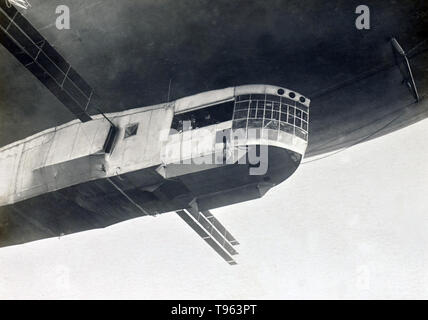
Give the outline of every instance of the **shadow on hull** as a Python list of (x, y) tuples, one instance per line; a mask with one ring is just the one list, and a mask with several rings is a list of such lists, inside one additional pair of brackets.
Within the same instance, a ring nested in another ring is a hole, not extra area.
[(262, 197), (269, 189), (285, 180), (295, 172), (301, 161), (301, 155), (285, 149), (270, 146), (268, 149), (267, 170), (264, 175), (249, 175), (250, 164), (231, 164), (179, 176), (172, 179), (164, 179), (154, 167), (110, 178), (118, 188), (105, 179), (100, 179), (63, 189), (0, 208), (0, 247), (15, 245), (46, 238), (62, 236), (87, 230), (106, 227), (116, 223), (146, 215), (154, 215), (186, 208), (196, 198), (200, 210), (207, 210)]

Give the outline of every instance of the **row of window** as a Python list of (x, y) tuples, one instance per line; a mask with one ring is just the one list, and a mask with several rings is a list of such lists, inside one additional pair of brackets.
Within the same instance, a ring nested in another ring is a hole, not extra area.
[(251, 108), (252, 109), (262, 109), (266, 107), (267, 109), (271, 109), (274, 111), (281, 111), (281, 105), (283, 110), (286, 106), (291, 107), (307, 114), (308, 110), (300, 107), (293, 104), (289, 104), (284, 102), (279, 102), (267, 100), (251, 100), (249, 101), (240, 101), (235, 103), (235, 110), (239, 110)]
[(251, 118), (262, 119), (270, 119), (282, 121), (287, 122), (303, 129), (306, 131), (308, 130), (308, 117), (307, 113), (290, 106), (282, 106), (282, 111), (276, 111), (269, 108), (260, 108), (256, 109), (250, 108), (238, 110), (234, 111), (234, 120)]
[(264, 94), (249, 94), (238, 96), (233, 100), (208, 107), (175, 115), (172, 122), (172, 132), (195, 129), (227, 121), (233, 119), (233, 128), (267, 128), (271, 131), (282, 131), (290, 133), (307, 140), (309, 113), (308, 107), (300, 103), (286, 97)]
[(294, 106), (303, 111), (308, 112), (309, 108), (303, 104), (295, 101), (286, 97), (279, 96), (266, 94), (249, 94), (245, 95), (241, 95), (236, 97), (236, 101), (237, 103), (247, 101), (261, 101), (280, 102), (278, 103)]
[[(236, 102), (234, 110), (235, 112), (241, 110), (246, 110), (250, 109), (250, 117), (261, 117), (262, 112), (265, 110), (269, 116), (271, 112), (281, 112), (291, 114), (300, 118), (303, 120), (308, 121), (308, 112), (303, 110), (298, 107), (283, 103), (277, 102), (268, 101), (252, 100), (253, 101)], [(257, 116), (255, 115), (257, 111)]]
[(234, 101), (232, 100), (226, 102), (215, 105), (208, 107), (184, 113), (175, 115), (172, 122), (171, 128), (176, 131), (180, 132), (184, 130), (189, 130), (203, 127), (231, 120), (234, 106)]
[(248, 128), (253, 129), (263, 129), (261, 128), (269, 129), (269, 139), (277, 140), (279, 130), (285, 132), (295, 135), (307, 141), (308, 132), (303, 129), (289, 123), (273, 119), (239, 119), (233, 121), (232, 129), (243, 129), (247, 130)]
[[(308, 128), (308, 112), (302, 110), (294, 106), (275, 101), (263, 100), (253, 100), (243, 101), (241, 100), (235, 103), (235, 107), (233, 116), (233, 120), (259, 119), (264, 121), (274, 120), (294, 126), (302, 130), (307, 134)], [(266, 97), (270, 99), (270, 96)]]

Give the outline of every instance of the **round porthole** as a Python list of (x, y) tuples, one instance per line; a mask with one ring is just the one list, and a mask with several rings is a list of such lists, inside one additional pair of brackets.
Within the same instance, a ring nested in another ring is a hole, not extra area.
[(284, 89), (281, 89), (281, 88), (277, 90), (278, 95), (283, 95), (285, 93)]
[(301, 96), (299, 99), (300, 102), (303, 103), (306, 101), (305, 97)]
[(291, 98), (295, 98), (296, 94), (293, 92), (289, 92), (289, 97)]

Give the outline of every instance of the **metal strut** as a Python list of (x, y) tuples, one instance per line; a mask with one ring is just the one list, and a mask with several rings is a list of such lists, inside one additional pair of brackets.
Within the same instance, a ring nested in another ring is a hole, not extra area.
[(396, 52), (397, 53), (404, 59), (406, 68), (408, 72), (409, 76), (409, 79), (405, 79), (410, 87), (417, 102), (421, 101), (420, 100), (416, 85), (411, 68), (407, 55), (403, 48), (400, 45), (397, 40), (393, 37), (391, 39), (391, 43)]

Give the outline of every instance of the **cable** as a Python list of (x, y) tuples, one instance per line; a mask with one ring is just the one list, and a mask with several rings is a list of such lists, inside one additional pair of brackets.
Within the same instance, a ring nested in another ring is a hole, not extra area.
[(127, 195), (125, 191), (123, 190), (116, 184), (110, 179), (110, 177), (105, 178), (124, 196), (126, 198), (136, 207), (145, 215), (152, 215), (149, 213), (138, 204), (131, 198)]

